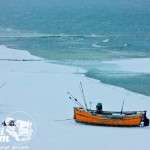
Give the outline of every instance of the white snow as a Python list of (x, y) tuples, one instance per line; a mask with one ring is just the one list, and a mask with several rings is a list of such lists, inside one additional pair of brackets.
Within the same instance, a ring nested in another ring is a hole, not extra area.
[(36, 60), (40, 59), (40, 58), (36, 56), (32, 56), (29, 52), (20, 50), (12, 49), (8, 48), (4, 45), (0, 45), (0, 59), (18, 59), (16, 60), (23, 59), (38, 59)]
[(104, 63), (113, 64), (120, 66), (120, 67), (123, 71), (127, 71), (135, 73), (148, 73), (149, 75), (150, 71), (150, 64), (149, 66), (150, 62), (150, 58), (136, 58), (132, 59), (119, 60), (107, 61), (103, 61)]
[[(82, 82), (85, 94), (88, 104), (92, 101), (92, 108), (94, 109), (97, 102), (103, 102), (103, 110), (121, 110), (123, 100), (125, 100), (124, 110), (148, 110), (147, 116), (150, 118), (150, 97), (134, 93), (118, 87), (103, 84), (96, 80), (87, 78), (83, 74), (84, 70), (79, 68), (53, 64), (46, 61), (8, 61), (2, 60), (0, 63), (0, 85), (7, 82), (0, 90), (0, 121), (2, 122), (6, 115), (14, 111), (24, 111), (30, 114), (35, 120), (37, 128), (36, 133), (32, 140), (27, 144), (31, 150), (74, 150), (78, 149), (95, 150), (139, 150), (144, 149), (149, 150), (150, 148), (149, 142), (150, 132), (150, 127), (137, 127), (129, 128), (94, 126), (75, 123), (74, 120), (62, 121), (55, 121), (71, 118), (73, 118), (73, 107), (75, 104), (67, 97), (67, 91), (71, 92), (83, 105), (83, 101), (79, 89), (79, 83)], [(26, 58), (35, 59), (35, 56), (31, 56), (28, 52), (10, 49), (0, 45), (0, 58), (3, 59), (9, 58), (10, 59), (22, 59)]]

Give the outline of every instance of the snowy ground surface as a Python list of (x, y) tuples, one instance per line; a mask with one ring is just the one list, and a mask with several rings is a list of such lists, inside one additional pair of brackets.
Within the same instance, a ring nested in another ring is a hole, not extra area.
[[(27, 144), (30, 150), (107, 150), (143, 150), (141, 149), (149, 150), (150, 148), (149, 140), (150, 136), (150, 127), (137, 127), (129, 128), (93, 126), (75, 123), (74, 120), (62, 121), (55, 121), (66, 119), (73, 118), (73, 107), (75, 104), (67, 97), (67, 91), (70, 91), (82, 104), (83, 102), (79, 89), (79, 83), (82, 82), (88, 104), (92, 100), (92, 108), (95, 109), (96, 102), (103, 102), (103, 110), (114, 110), (119, 111), (121, 108), (123, 100), (125, 100), (124, 110), (148, 110), (147, 116), (150, 118), (150, 97), (145, 96), (128, 91), (124, 89), (109, 85), (103, 84), (96, 80), (90, 79), (84, 76), (85, 71), (79, 68), (52, 64), (46, 61), (12, 61), (0, 60), (0, 85), (7, 82), (0, 90), (0, 121), (2, 122), (6, 115), (14, 111), (24, 111), (29, 113), (35, 120), (37, 129), (35, 135), (31, 141)], [(5, 47), (6, 46), (0, 46), (0, 59), (39, 59), (38, 57), (32, 56), (26, 51), (13, 50)], [(127, 65), (128, 61), (123, 63), (130, 68), (132, 66)], [(140, 63), (137, 58), (136, 62), (140, 65)], [(143, 58), (141, 65), (145, 61)], [(150, 72), (150, 68), (148, 68)]]
[(127, 71), (135, 73), (150, 73), (150, 64), (149, 66), (150, 62), (150, 58), (136, 58), (132, 59), (118, 60), (114, 61), (116, 60), (110, 61), (103, 61), (103, 62), (111, 64), (115, 64), (119, 66), (120, 66), (120, 67), (123, 71)]

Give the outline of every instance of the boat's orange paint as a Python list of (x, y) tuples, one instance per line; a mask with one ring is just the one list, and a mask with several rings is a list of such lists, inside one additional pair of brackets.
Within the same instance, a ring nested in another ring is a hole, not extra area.
[(110, 115), (106, 115), (98, 114), (95, 115), (90, 112), (85, 111), (82, 109), (78, 108), (74, 108), (74, 117), (75, 121), (85, 123), (89, 123), (99, 125), (104, 125), (121, 126), (140, 126), (143, 116), (143, 114), (141, 113), (133, 115), (121, 115), (117, 117)]

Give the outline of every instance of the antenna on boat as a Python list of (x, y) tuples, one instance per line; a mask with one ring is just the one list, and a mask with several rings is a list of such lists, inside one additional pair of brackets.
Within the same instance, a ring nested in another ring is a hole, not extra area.
[(92, 102), (90, 102), (90, 109), (91, 111)]
[(86, 110), (88, 110), (88, 109), (85, 97), (82, 85), (81, 81), (79, 87), (80, 88), (83, 100), (84, 100)]
[(70, 99), (74, 101), (77, 105), (84, 109), (83, 105), (69, 92), (66, 93), (70, 95), (69, 98)]
[(121, 113), (122, 115), (124, 104), (125, 100), (123, 100), (122, 109), (121, 108)]

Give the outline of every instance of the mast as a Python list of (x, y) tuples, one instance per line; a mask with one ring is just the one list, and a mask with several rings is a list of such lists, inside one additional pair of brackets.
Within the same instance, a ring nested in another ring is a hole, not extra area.
[(85, 106), (86, 110), (88, 110), (88, 109), (85, 97), (84, 92), (82, 85), (81, 81), (79, 86), (81, 91), (82, 96)]

